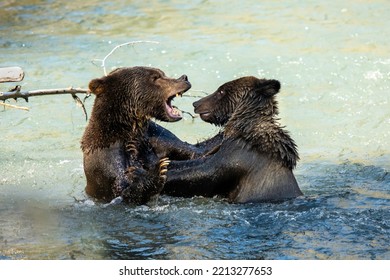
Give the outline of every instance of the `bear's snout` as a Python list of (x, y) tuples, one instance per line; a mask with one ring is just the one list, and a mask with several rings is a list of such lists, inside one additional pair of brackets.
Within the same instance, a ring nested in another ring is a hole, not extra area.
[(199, 103), (200, 100), (196, 101), (192, 103), (194, 104), (192, 104), (196, 112), (197, 107), (198, 108), (200, 104), (200, 101)]

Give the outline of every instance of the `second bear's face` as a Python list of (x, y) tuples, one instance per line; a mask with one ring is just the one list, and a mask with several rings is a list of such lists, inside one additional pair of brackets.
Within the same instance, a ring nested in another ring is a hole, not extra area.
[(259, 102), (262, 97), (267, 98), (272, 96), (278, 92), (280, 88), (280, 83), (276, 80), (259, 79), (252, 76), (247, 76), (226, 83), (222, 85), (213, 93), (193, 103), (195, 113), (199, 114), (202, 120), (219, 126), (224, 126), (234, 112), (237, 107), (243, 100), (243, 98), (250, 99), (254, 102)]
[(182, 75), (180, 78), (176, 79), (165, 76), (164, 72), (156, 68), (136, 66), (138, 67), (122, 68), (116, 69), (106, 76), (101, 78), (92, 80), (89, 85), (90, 90), (103, 100), (100, 106), (105, 106), (112, 111), (116, 111), (115, 113), (123, 116), (123, 120), (127, 119), (127, 114), (140, 119), (147, 118), (155, 118), (162, 121), (173, 122), (182, 119), (181, 112), (172, 105), (172, 101), (176, 96), (180, 96), (191, 87), (186, 75)]

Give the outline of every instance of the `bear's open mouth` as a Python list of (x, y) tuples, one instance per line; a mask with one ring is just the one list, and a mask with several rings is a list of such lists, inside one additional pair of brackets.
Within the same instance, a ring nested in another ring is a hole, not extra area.
[(208, 118), (211, 114), (211, 112), (206, 110), (200, 111), (198, 107), (195, 107), (194, 112), (200, 116), (203, 120)]
[(182, 113), (177, 107), (172, 105), (172, 102), (175, 97), (180, 97), (182, 96), (184, 92), (179, 92), (177, 93), (172, 95), (168, 97), (167, 102), (166, 100), (165, 105), (166, 111), (169, 117), (174, 120), (178, 120), (182, 119)]

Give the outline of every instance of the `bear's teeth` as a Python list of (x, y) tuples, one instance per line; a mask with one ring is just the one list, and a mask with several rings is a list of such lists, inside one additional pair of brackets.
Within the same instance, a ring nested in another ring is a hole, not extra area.
[(172, 110), (172, 114), (176, 115), (180, 115), (180, 111), (176, 108), (173, 108)]

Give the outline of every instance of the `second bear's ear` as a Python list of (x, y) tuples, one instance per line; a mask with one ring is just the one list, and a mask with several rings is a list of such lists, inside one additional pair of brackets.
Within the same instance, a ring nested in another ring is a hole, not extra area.
[(97, 78), (99, 79), (94, 79), (90, 81), (89, 86), (90, 91), (96, 95), (98, 95), (104, 92), (104, 78)]
[(279, 81), (278, 80), (274, 80), (270, 79), (272, 80), (263, 80), (259, 83), (257, 88), (256, 90), (260, 93), (265, 96), (270, 97), (278, 93), (281, 87), (281, 85)]

